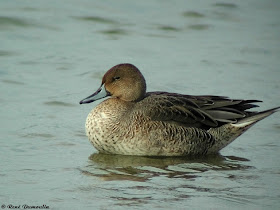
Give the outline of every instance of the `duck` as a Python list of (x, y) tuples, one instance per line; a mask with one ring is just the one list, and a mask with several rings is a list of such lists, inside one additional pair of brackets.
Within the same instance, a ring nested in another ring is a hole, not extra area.
[(80, 104), (84, 104), (91, 103), (97, 100), (108, 97), (99, 104), (88, 114), (85, 125), (86, 134), (89, 140), (99, 153), (125, 155), (142, 156), (201, 156), (217, 153), (232, 142), (238, 137), (259, 121), (278, 111), (280, 107), (277, 107), (263, 111), (248, 111), (252, 108), (259, 107), (256, 103), (263, 102), (259, 100), (246, 100), (232, 99), (223, 96), (209, 95), (190, 95), (157, 91), (155, 92), (146, 92), (146, 82), (144, 77), (138, 68), (132, 64), (127, 63), (123, 63), (114, 66), (104, 74), (100, 87), (91, 95), (80, 101)]

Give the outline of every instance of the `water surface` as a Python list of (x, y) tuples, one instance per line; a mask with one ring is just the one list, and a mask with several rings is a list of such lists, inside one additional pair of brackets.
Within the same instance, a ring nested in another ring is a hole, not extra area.
[(76, 1), (13, 0), (0, 2), (0, 94), (0, 131), (1, 135), (0, 144), (0, 205), (47, 205), (52, 209), (125, 209), (172, 209), (200, 208), (225, 209), (279, 209), (280, 167), (279, 161), (280, 135), (279, 112), (256, 125), (217, 155), (201, 158), (164, 158), (130, 157), (99, 154), (89, 143), (84, 131), (84, 125), (87, 113), (100, 102), (82, 106), (77, 103), (99, 87), (103, 73), (114, 65), (124, 62), (132, 63), (139, 67), (146, 78), (149, 91), (160, 90), (189, 94), (212, 94), (229, 96), (235, 98), (264, 100), (259, 110), (280, 106), (280, 59), (280, 3), (276, 0), (262, 1), (258, 0), (240, 1), (156, 1), (92, 1), (88, 0)]

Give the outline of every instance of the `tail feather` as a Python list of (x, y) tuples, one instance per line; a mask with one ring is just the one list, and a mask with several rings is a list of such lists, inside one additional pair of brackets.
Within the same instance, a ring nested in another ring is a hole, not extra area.
[(269, 116), (275, 112), (280, 110), (280, 107), (276, 107), (271, 109), (260, 112), (253, 112), (251, 116), (241, 119), (236, 122), (232, 123), (228, 123), (222, 126), (215, 128), (211, 128), (207, 131), (215, 138), (215, 143), (208, 151), (208, 153), (216, 153), (223, 148), (229, 144), (233, 141), (252, 126), (259, 121)]
[(269, 116), (274, 113), (274, 112), (279, 111), (280, 107), (275, 107), (277, 108), (274, 108), (260, 112), (257, 112), (252, 115), (248, 117), (246, 117), (237, 121), (237, 122), (232, 124), (233, 126), (238, 127), (244, 127), (244, 128), (248, 126), (250, 127), (259, 121)]

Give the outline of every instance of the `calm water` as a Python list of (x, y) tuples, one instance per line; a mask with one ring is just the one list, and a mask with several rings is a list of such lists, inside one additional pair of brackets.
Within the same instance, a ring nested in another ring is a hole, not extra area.
[(128, 157), (98, 154), (88, 141), (84, 131), (84, 125), (87, 114), (98, 102), (82, 106), (77, 103), (97, 89), (104, 72), (114, 65), (124, 62), (129, 62), (137, 65), (146, 77), (149, 90), (161, 90), (191, 94), (208, 94), (227, 95), (235, 98), (258, 99), (265, 101), (258, 110), (271, 108), (280, 104), (280, 0), (218, 1), (179, 1), (134, 1), (48, 0), (0, 1), (0, 133), (0, 205), (46, 205), (53, 209), (150, 209), (192, 209), (196, 208), (227, 209), (280, 209), (280, 165), (279, 161), (280, 143), (280, 113), (277, 113), (256, 125), (226, 148), (218, 155), (201, 159)]

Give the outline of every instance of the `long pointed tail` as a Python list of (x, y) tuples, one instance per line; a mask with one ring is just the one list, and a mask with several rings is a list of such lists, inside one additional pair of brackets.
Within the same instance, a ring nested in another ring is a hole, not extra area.
[(280, 107), (276, 107), (271, 109), (256, 113), (251, 116), (243, 118), (244, 119), (239, 120), (235, 123), (229, 123), (217, 128), (210, 128), (208, 132), (215, 137), (216, 142), (215, 143), (208, 151), (208, 153), (216, 153), (223, 148), (229, 144), (252, 126), (259, 121), (269, 116), (280, 109)]
[(233, 124), (232, 125), (236, 127), (242, 127), (247, 129), (259, 121), (269, 116), (274, 113), (274, 112), (279, 111), (280, 107), (275, 107), (277, 108), (274, 108), (260, 112), (257, 113), (249, 117), (244, 118), (240, 120)]

